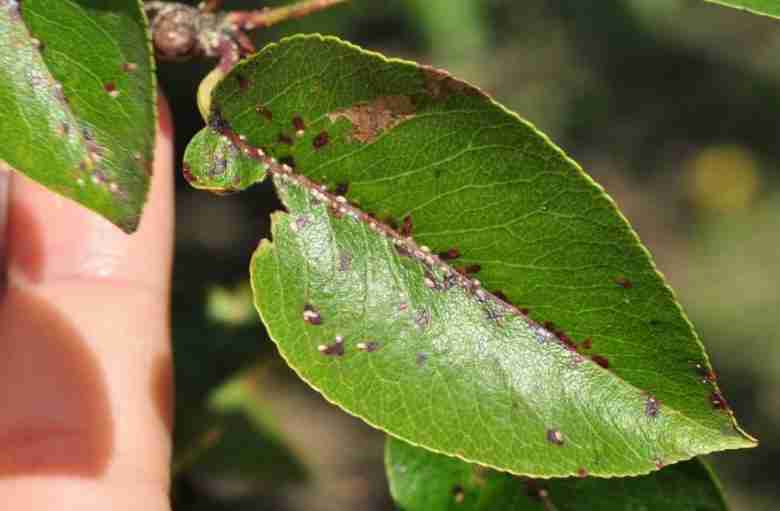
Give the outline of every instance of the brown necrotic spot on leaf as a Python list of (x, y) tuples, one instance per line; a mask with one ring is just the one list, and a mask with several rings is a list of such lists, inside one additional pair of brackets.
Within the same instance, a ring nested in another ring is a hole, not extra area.
[(292, 120), (292, 124), (296, 132), (305, 130), (306, 126), (304, 120), (299, 116), (295, 116)]
[(600, 366), (605, 369), (609, 369), (609, 362), (607, 358), (603, 356), (599, 355), (595, 355), (591, 357), (591, 358), (594, 362)]
[(454, 78), (447, 72), (443, 70), (428, 66), (421, 66), (421, 70), (423, 74), (424, 84), (425, 90), (428, 95), (437, 100), (444, 100), (453, 95), (478, 96), (487, 97), (486, 94), (476, 87), (467, 83)]
[(289, 145), (293, 145), (293, 139), (288, 135), (284, 133), (280, 133), (278, 136), (278, 142), (284, 144)]
[(408, 96), (398, 95), (380, 97), (370, 102), (360, 103), (348, 108), (330, 113), (329, 117), (333, 123), (340, 118), (346, 118), (353, 126), (350, 139), (369, 144), (384, 132), (394, 127), (400, 123), (414, 116), (415, 107), (412, 101)]
[(328, 132), (322, 131), (313, 139), (312, 144), (314, 149), (318, 150), (325, 146), (329, 143), (329, 136)]
[(633, 288), (633, 284), (629, 279), (624, 276), (620, 276), (614, 280), (619, 287), (621, 287), (625, 289), (629, 289)]
[(129, 73), (134, 72), (138, 69), (138, 65), (132, 62), (122, 63), (122, 70)]

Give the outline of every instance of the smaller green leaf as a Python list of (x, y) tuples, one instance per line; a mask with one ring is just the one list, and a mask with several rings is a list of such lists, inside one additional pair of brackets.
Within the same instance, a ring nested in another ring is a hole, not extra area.
[(275, 485), (300, 481), (306, 478), (306, 470), (286, 443), (273, 417), (265, 411), (255, 395), (253, 373), (245, 373), (227, 382), (213, 391), (208, 401), (208, 408), (194, 424), (185, 425), (184, 429), (191, 429), (190, 444), (180, 449), (175, 458), (174, 470), (186, 468), (193, 472), (211, 477), (249, 481), (255, 484)]
[(72, 0), (66, 2), (59, 0), (0, 0), (0, 141), (0, 161), (55, 191), (97, 212), (127, 232), (135, 231), (148, 190), (156, 122), (154, 69), (145, 17), (139, 0)]
[(705, 0), (705, 1), (748, 11), (756, 14), (774, 17), (780, 17), (780, 0)]
[(207, 127), (198, 132), (190, 142), (185, 152), (183, 170), (185, 179), (195, 188), (222, 194), (241, 191), (256, 183), (260, 182), (264, 179), (267, 168), (241, 153), (239, 149), (225, 137), (212, 129)]
[(443, 511), (447, 510), (470, 511), (627, 511), (650, 510), (679, 511), (724, 511), (726, 507), (717, 482), (710, 470), (698, 460), (683, 462), (647, 476), (617, 479), (589, 479), (584, 471), (580, 479), (533, 480), (514, 476), (421, 449), (388, 436), (385, 459), (391, 494), (402, 511)]

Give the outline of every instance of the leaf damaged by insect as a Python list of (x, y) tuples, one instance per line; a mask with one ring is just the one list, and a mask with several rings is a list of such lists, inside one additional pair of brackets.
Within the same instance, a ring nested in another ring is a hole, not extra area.
[[(426, 447), (517, 473), (547, 476), (579, 474), (584, 467), (591, 476), (635, 474), (656, 470), (657, 458), (669, 464), (706, 451), (755, 445), (736, 425), (728, 408), (713, 408), (710, 388), (691, 388), (691, 365), (671, 364), (664, 356), (638, 359), (625, 354), (674, 344), (676, 360), (706, 360), (698, 340), (635, 236), (604, 192), (542, 135), (476, 89), (445, 74), (401, 61), (387, 60), (331, 38), (312, 36), (289, 38), (237, 66), (254, 85), (235, 96), (236, 80), (223, 80), (212, 93), (221, 113), (209, 128), (256, 164), (247, 185), (271, 174), (288, 213), (274, 215), (274, 243), (261, 243), (252, 266), (258, 310), (289, 364), (327, 398), (379, 428)], [(462, 432), (446, 436), (429, 434), (409, 415), (392, 416), (337, 382), (370, 375), (382, 399), (425, 411), (425, 422), (448, 423), (465, 420), (446, 411), (464, 409), (459, 400), (492, 404), (488, 414), (477, 419), (466, 414), (465, 423), (488, 423), (486, 445), (474, 446)], [(350, 119), (330, 119), (333, 112), (385, 103), (387, 98), (409, 98), (399, 103), (401, 113), (363, 141), (354, 139), (355, 125)], [(649, 339), (631, 312), (646, 294), (659, 298), (647, 318), (664, 317)], [(624, 441), (635, 442), (634, 458), (593, 463), (596, 450)], [(309, 62), (293, 86), (271, 65), (280, 54)], [(300, 315), (307, 300), (329, 311), (323, 326), (311, 329)], [(643, 360), (644, 369), (664, 376), (657, 388), (648, 389), (637, 373), (636, 360)], [(307, 121), (291, 145), (278, 143), (279, 130), (295, 130), (297, 116)], [(650, 393), (664, 406), (648, 421), (646, 396)], [(273, 122), (258, 121), (257, 104), (273, 107)], [(573, 408), (587, 410), (581, 425), (564, 412)], [(563, 446), (548, 440), (549, 429), (565, 432)], [(362, 348), (368, 338), (382, 346), (369, 357)], [(590, 222), (580, 211), (599, 211), (600, 223)], [(324, 357), (318, 346), (344, 351), (338, 356)], [(328, 144), (316, 148), (315, 139), (327, 131)], [(339, 183), (350, 183), (343, 196), (332, 193)], [(558, 452), (557, 458), (534, 456), (531, 452)], [(480, 215), (462, 215), (467, 208), (480, 208)], [(594, 251), (592, 240), (611, 240)], [(342, 348), (333, 345), (335, 335), (343, 336)], [(385, 388), (382, 382), (397, 382), (402, 388)], [(302, 230), (297, 220), (305, 216), (310, 222)], [(687, 385), (691, 391), (683, 397), (676, 389)], [(599, 425), (591, 438), (586, 423)], [(399, 227), (378, 219), (400, 219)], [(605, 410), (604, 393), (614, 396)], [(352, 254), (348, 266), (339, 255)], [(293, 155), (295, 169), (284, 159)], [(579, 268), (573, 282), (570, 268)], [(630, 276), (630, 287), (620, 277)]]
[[(352, 124), (352, 130), (349, 139), (363, 143), (371, 143), (384, 132), (413, 117), (416, 109), (411, 97), (400, 95), (378, 97), (370, 102), (361, 102), (350, 107), (335, 111), (328, 114), (329, 119), (334, 123), (343, 117)], [(328, 140), (315, 141), (315, 146), (323, 147)]]

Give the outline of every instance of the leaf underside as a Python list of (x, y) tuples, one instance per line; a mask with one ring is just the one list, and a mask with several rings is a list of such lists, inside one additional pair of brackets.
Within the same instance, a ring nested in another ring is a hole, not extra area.
[[(241, 190), (271, 173), (287, 211), (273, 217), (273, 243), (262, 242), (252, 263), (252, 281), (259, 312), (286, 361), (327, 399), (391, 434), (423, 447), (518, 474), (544, 477), (576, 475), (580, 470), (603, 477), (641, 474), (709, 451), (754, 446), (754, 441), (738, 429), (694, 331), (631, 229), (604, 192), (543, 135), (472, 87), (440, 71), (370, 53), (330, 37), (297, 36), (272, 45), (237, 67), (213, 90), (210, 123), (185, 155), (189, 179), (197, 187), (217, 191)], [(479, 282), (462, 274), (478, 271)]]
[(647, 510), (682, 511), (723, 511), (727, 509), (718, 484), (709, 470), (698, 460), (686, 461), (647, 476), (606, 481), (602, 479), (586, 478), (587, 473), (581, 473), (579, 479), (558, 479), (543, 481), (517, 477), (430, 452), (393, 438), (387, 437), (385, 460), (391, 493), (400, 511), (543, 511), (624, 511)]
[(744, 10), (757, 14), (778, 18), (780, 17), (780, 0), (704, 0), (709, 2)]
[(0, 0), (0, 132), (0, 161), (51, 189), (97, 212), (129, 233), (136, 229), (148, 190), (156, 123), (154, 71), (145, 18), (140, 2), (124, 0), (26, 0), (22, 3), (15, 0)]

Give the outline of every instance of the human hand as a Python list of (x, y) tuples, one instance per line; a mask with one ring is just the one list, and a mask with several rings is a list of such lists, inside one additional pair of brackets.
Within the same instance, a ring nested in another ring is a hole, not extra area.
[(17, 174), (2, 177), (9, 186), (7, 230), (4, 237), (7, 273), (0, 309), (0, 510), (137, 510), (152, 511), (169, 509), (168, 497), (172, 391), (169, 333), (169, 288), (173, 230), (173, 166), (172, 125), (167, 105), (162, 97), (151, 192), (139, 230), (130, 237), (99, 216)]

